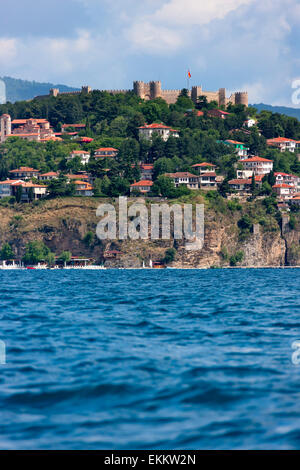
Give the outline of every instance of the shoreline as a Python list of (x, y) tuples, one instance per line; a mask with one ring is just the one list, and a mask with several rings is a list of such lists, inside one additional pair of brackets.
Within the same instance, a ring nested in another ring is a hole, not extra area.
[(194, 267), (180, 267), (154, 268), (136, 268), (132, 267), (126, 268), (125, 267), (119, 268), (109, 268), (97, 266), (83, 267), (77, 267), (55, 268), (36, 267), (32, 266), (28, 267), (4, 267), (6, 268), (0, 266), (0, 271), (30, 271), (34, 270), (43, 271), (77, 271), (81, 270), (88, 271), (112, 271), (116, 270), (121, 271), (121, 270), (144, 271), (155, 271), (176, 270), (180, 271), (185, 270), (197, 270), (206, 271), (223, 270), (246, 269), (252, 270), (257, 269), (300, 269), (300, 266), (235, 266), (213, 267), (202, 267), (198, 268)]

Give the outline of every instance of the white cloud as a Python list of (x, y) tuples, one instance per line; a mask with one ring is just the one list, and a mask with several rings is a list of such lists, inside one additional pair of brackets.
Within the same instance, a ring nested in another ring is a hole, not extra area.
[(175, 25), (201, 25), (209, 23), (213, 20), (223, 18), (230, 12), (235, 10), (241, 6), (251, 3), (254, 0), (207, 0), (209, 1), (201, 0), (171, 0), (165, 4), (153, 15), (153, 19)]
[(4, 65), (8, 63), (11, 63), (14, 58), (15, 58), (17, 50), (16, 49), (16, 41), (15, 39), (7, 38), (0, 38), (0, 65)]

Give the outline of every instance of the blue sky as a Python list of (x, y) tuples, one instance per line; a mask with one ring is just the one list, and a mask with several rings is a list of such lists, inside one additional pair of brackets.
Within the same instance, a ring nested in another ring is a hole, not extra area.
[(202, 85), (207, 90), (213, 90), (225, 86), (229, 92), (248, 89), (251, 101), (292, 106), (293, 81), (300, 78), (300, 0), (113, 0), (28, 0), (24, 2), (7, 2), (1, 1), (0, 31), (0, 74), (38, 81), (47, 81), (76, 86), (88, 84), (95, 88), (131, 88), (133, 80), (162, 80), (164, 88), (185, 88), (188, 67), (192, 74), (191, 84)]

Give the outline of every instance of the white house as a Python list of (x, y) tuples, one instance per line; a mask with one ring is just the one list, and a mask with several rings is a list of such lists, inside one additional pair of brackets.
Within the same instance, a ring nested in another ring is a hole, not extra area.
[(214, 172), (216, 169), (216, 165), (210, 163), (204, 162), (202, 163), (200, 163), (192, 165), (192, 168), (195, 168), (197, 171), (198, 169), (199, 174)]
[(273, 187), (273, 189), (279, 198), (284, 200), (289, 199), (292, 197), (295, 192), (296, 191), (294, 186), (283, 183), (281, 184), (275, 184)]
[(90, 153), (86, 151), (82, 150), (73, 150), (66, 159), (69, 161), (75, 158), (75, 157), (79, 157), (82, 164), (84, 165), (88, 163), (90, 158)]
[(29, 202), (30, 200), (30, 193), (32, 192), (33, 201), (34, 200), (40, 199), (45, 196), (46, 196), (47, 190), (47, 186), (31, 183), (33, 182), (23, 182), (15, 181), (12, 185), (12, 195), (16, 195), (18, 187), (22, 187), (22, 191), (21, 202)]
[(0, 198), (8, 197), (12, 196), (12, 185), (16, 183), (24, 183), (23, 181), (19, 180), (18, 181), (14, 180), (7, 180), (3, 181), (0, 181)]
[(199, 177), (195, 175), (188, 172), (179, 172), (175, 173), (168, 173), (164, 175), (172, 179), (174, 183), (175, 187), (179, 187), (181, 185), (185, 185), (190, 189), (199, 189)]
[(131, 192), (135, 190), (136, 190), (142, 193), (146, 193), (151, 191), (151, 187), (153, 186), (153, 181), (147, 180), (141, 180), (141, 181), (131, 184), (130, 189)]
[(253, 118), (249, 118), (244, 122), (244, 126), (250, 128), (257, 125), (257, 120)]
[(267, 141), (267, 145), (273, 147), (279, 148), (281, 152), (288, 151), (294, 153), (297, 147), (297, 141), (283, 137), (276, 137), (278, 138), (268, 139)]
[(59, 178), (59, 173), (57, 172), (48, 172), (46, 173), (40, 174), (38, 177), (38, 179), (42, 181), (46, 181)]
[(251, 171), (251, 175), (253, 172), (255, 175), (266, 174), (270, 173), (273, 169), (273, 161), (268, 159), (263, 158), (258, 156), (254, 156), (246, 159), (240, 160), (239, 163), (243, 166), (243, 170), (246, 171)]
[(170, 136), (177, 137), (175, 138), (179, 137), (179, 133), (178, 130), (176, 130), (162, 124), (152, 123), (154, 124), (146, 125), (139, 127), (139, 138), (143, 138), (147, 140), (151, 140), (154, 133), (159, 135), (164, 141), (168, 140)]

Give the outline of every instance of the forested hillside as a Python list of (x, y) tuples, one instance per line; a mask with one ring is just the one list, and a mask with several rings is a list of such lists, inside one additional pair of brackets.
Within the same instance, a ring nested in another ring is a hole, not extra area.
[(41, 95), (48, 94), (51, 88), (59, 88), (61, 92), (75, 91), (79, 89), (60, 84), (55, 85), (51, 83), (40, 83), (40, 82), (17, 79), (5, 76), (0, 78), (5, 84), (6, 88), (6, 101), (13, 103), (17, 101), (33, 99), (36, 96)]
[[(226, 108), (230, 115), (225, 120), (207, 116), (208, 109), (217, 106), (200, 98), (196, 108), (184, 89), (176, 104), (168, 106), (164, 100), (143, 101), (133, 93), (113, 95), (106, 92), (94, 91), (90, 94), (66, 95), (39, 100), (25, 101), (0, 106), (0, 115), (7, 112), (14, 118), (47, 118), (56, 131), (60, 131), (62, 123), (86, 123), (86, 129), (79, 134), (94, 138), (91, 143), (80, 144), (67, 135), (63, 135), (63, 141), (43, 143), (25, 141), (15, 137), (0, 146), (0, 175), (2, 179), (8, 176), (9, 170), (24, 164), (45, 171), (61, 170), (65, 172), (85, 169), (97, 178), (95, 184), (95, 194), (113, 196), (128, 193), (129, 185), (139, 178), (139, 169), (133, 165), (140, 161), (154, 164), (154, 179), (163, 174), (176, 171), (192, 171), (192, 165), (206, 161), (217, 165), (218, 172), (227, 179), (235, 177), (236, 171), (235, 165), (239, 159), (233, 148), (221, 142), (227, 139), (234, 139), (244, 142), (252, 154), (272, 159), (274, 163), (274, 171), (284, 171), (300, 175), (300, 164), (295, 153), (283, 152), (266, 146), (266, 139), (279, 136), (300, 140), (300, 124), (298, 119), (266, 111), (257, 113), (256, 109), (230, 105)], [(156, 134), (151, 141), (138, 140), (138, 126), (154, 122), (162, 122), (179, 130), (180, 138), (170, 137), (166, 143)], [(94, 161), (93, 154), (98, 147), (113, 147), (119, 149), (118, 157), (113, 161)], [(84, 168), (76, 158), (67, 163), (66, 158), (70, 150), (82, 148), (91, 152), (92, 157), (89, 164)], [(245, 131), (244, 122), (250, 116), (256, 117), (259, 125)], [(197, 110), (202, 110), (203, 115), (198, 116)]]

